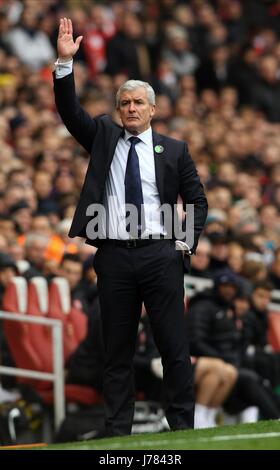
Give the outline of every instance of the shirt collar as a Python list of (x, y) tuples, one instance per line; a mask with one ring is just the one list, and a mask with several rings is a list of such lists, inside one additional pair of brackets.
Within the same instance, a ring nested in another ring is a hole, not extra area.
[[(150, 145), (152, 142), (152, 128), (150, 127), (142, 133), (136, 136), (142, 141), (140, 142), (142, 142), (148, 145)], [(130, 137), (135, 137), (135, 136), (125, 129), (124, 139), (126, 143)]]

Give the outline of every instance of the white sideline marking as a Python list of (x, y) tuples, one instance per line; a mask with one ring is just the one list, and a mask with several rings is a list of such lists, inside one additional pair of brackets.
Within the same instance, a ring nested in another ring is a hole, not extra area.
[(269, 433), (265, 433), (245, 434), (230, 435), (220, 436), (215, 436), (211, 438), (202, 438), (196, 439), (199, 441), (207, 442), (208, 441), (222, 441), (233, 440), (252, 439), (263, 438), (278, 437), (280, 436), (280, 432), (271, 432)]
[[(190, 439), (192, 440), (184, 439), (180, 438), (172, 441), (168, 440), (146, 441), (145, 440), (141, 441), (134, 442), (130, 444), (126, 442), (125, 446), (129, 445), (132, 447), (137, 447), (140, 445), (144, 446), (151, 447), (158, 445), (163, 445), (174, 444), (183, 444), (195, 442), (195, 443), (200, 442), (230, 441), (234, 440), (257, 439), (261, 438), (280, 437), (280, 432), (272, 432), (268, 433), (264, 433), (244, 434), (213, 436), (215, 437), (204, 438)], [(120, 443), (114, 443), (110, 445), (110, 449), (116, 449), (120, 448), (124, 445)], [(82, 450), (88, 450), (92, 448), (86, 445), (81, 447)], [(96, 445), (95, 448), (99, 448)]]

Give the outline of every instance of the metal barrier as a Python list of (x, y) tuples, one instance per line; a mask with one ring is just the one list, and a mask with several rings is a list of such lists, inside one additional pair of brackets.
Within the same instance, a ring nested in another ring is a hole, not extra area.
[(49, 373), (12, 367), (0, 366), (0, 374), (13, 376), (24, 377), (41, 380), (46, 380), (54, 383), (54, 417), (55, 429), (57, 430), (65, 417), (65, 406), (64, 383), (63, 351), (62, 336), (62, 326), (60, 321), (42, 317), (38, 317), (8, 312), (0, 311), (0, 319), (44, 325), (50, 327), (52, 331), (53, 369), (53, 373)]

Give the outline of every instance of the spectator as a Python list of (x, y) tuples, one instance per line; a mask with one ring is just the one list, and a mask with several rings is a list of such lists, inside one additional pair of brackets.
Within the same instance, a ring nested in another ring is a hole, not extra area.
[(143, 35), (143, 27), (137, 16), (130, 12), (125, 12), (121, 21), (119, 30), (116, 34), (107, 44), (107, 72), (111, 75), (115, 75), (121, 72), (126, 74), (128, 78), (132, 78), (136, 77), (140, 80), (147, 80), (151, 73), (151, 66), (149, 54)]
[(0, 215), (0, 232), (6, 239), (7, 240), (12, 240), (16, 238), (15, 224), (14, 223), (8, 216)]
[(242, 270), (243, 261), (244, 255), (244, 250), (240, 244), (236, 242), (233, 242), (228, 244), (228, 265), (229, 267), (235, 274), (240, 275)]
[(27, 233), (31, 229), (32, 217), (32, 211), (28, 204), (25, 200), (22, 200), (14, 204), (10, 207), (9, 212), (13, 221), (14, 221), (17, 233), (20, 235)]
[(267, 277), (267, 271), (266, 267), (264, 263), (263, 256), (257, 253), (248, 253), (243, 263), (242, 268), (240, 273), (248, 286), (252, 285), (256, 282), (263, 280)]
[(37, 13), (29, 8), (25, 8), (23, 11), (20, 23), (17, 27), (15, 27), (6, 33), (5, 39), (8, 45), (16, 56), (21, 60), (21, 62), (29, 66), (32, 70), (37, 70), (50, 62), (54, 59), (54, 51), (50, 43), (49, 39), (44, 32), (40, 30)]
[(241, 347), (242, 341), (241, 331), (236, 327), (233, 302), (238, 290), (239, 285), (238, 278), (229, 271), (225, 270), (216, 275), (214, 291), (200, 294), (190, 300), (187, 320), (189, 325), (190, 345), (190, 352), (197, 357), (206, 356), (220, 358), (238, 368), (238, 375), (236, 384), (225, 404), (226, 409), (231, 412), (235, 412), (240, 411), (248, 406), (256, 406), (260, 409), (262, 417), (269, 419), (278, 419), (280, 415), (280, 411), (276, 399), (273, 399), (271, 390), (263, 383), (262, 378), (250, 370), (240, 367), (241, 363), (242, 353)]
[(279, 65), (277, 59), (272, 55), (267, 55), (260, 58), (258, 66), (258, 81), (253, 86), (251, 92), (251, 101), (255, 109), (263, 112), (269, 121), (274, 122), (279, 122), (280, 118), (280, 108), (279, 104), (280, 96), (280, 82), (278, 74), (278, 69)]
[(26, 260), (29, 262), (29, 268), (23, 273), (24, 277), (28, 280), (36, 276), (41, 276), (44, 274), (45, 252), (48, 244), (49, 238), (35, 233), (29, 233), (26, 238), (25, 243)]
[(229, 49), (227, 44), (213, 44), (211, 48), (210, 59), (201, 64), (196, 73), (197, 86), (199, 91), (206, 89), (211, 89), (215, 91), (218, 91), (226, 85), (230, 84), (230, 76)]
[(271, 283), (274, 289), (280, 290), (280, 249), (278, 248), (279, 249), (275, 250), (274, 259), (271, 266), (270, 265), (269, 274), (269, 280)]
[(210, 262), (209, 269), (212, 276), (219, 271), (227, 267), (228, 250), (227, 239), (225, 234), (217, 232), (207, 233), (207, 228), (206, 230), (207, 236), (211, 243), (212, 248), (211, 251)]
[[(48, 211), (49, 207), (53, 208), (56, 204), (54, 198), (51, 193), (53, 187), (51, 174), (42, 171), (38, 171), (34, 174), (33, 181), (33, 186), (37, 196), (38, 202), (38, 211), (43, 213)], [(58, 207), (55, 209), (58, 210)]]
[(271, 298), (272, 285), (266, 281), (259, 281), (254, 285), (251, 297), (251, 304), (249, 312), (245, 314), (243, 319), (244, 353), (242, 362), (245, 367), (252, 369), (261, 376), (269, 380), (273, 388), (277, 387), (280, 383), (280, 354), (273, 351), (268, 339), (268, 308)]
[(188, 74), (193, 75), (198, 66), (199, 61), (195, 54), (191, 52), (190, 48), (190, 44), (188, 40), (188, 34), (185, 29), (180, 26), (172, 25), (166, 30), (167, 43), (165, 48), (163, 48), (162, 54), (162, 58), (170, 64), (171, 68), (177, 77), (178, 78)]
[(197, 277), (207, 278), (212, 277), (209, 270), (211, 251), (211, 245), (210, 241), (206, 238), (202, 237), (199, 241), (195, 256), (192, 257), (191, 264), (191, 275)]
[(77, 254), (65, 254), (61, 261), (61, 271), (60, 269), (61, 276), (65, 277), (68, 281), (71, 293), (71, 298), (73, 303), (75, 307), (84, 312), (88, 314), (89, 312), (89, 306), (87, 300), (86, 293), (82, 287), (82, 278), (83, 268), (81, 260)]

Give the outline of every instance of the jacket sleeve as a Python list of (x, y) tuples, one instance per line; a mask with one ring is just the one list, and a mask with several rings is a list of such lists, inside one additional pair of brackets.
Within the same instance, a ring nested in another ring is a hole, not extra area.
[(72, 73), (62, 78), (56, 79), (55, 74), (53, 74), (54, 82), (54, 90), (56, 106), (63, 122), (70, 133), (85, 149), (90, 154), (93, 142), (97, 129), (97, 123), (81, 106), (75, 92), (74, 74)]
[(242, 352), (246, 354), (247, 349), (248, 347), (253, 345), (254, 347), (254, 337), (252, 320), (251, 316), (251, 312), (246, 312), (242, 320), (242, 336), (241, 338), (242, 342), (241, 346)]
[(184, 209), (186, 208), (186, 204), (194, 204), (194, 241), (191, 251), (193, 254), (197, 246), (200, 234), (204, 226), (206, 220), (208, 209), (208, 205), (203, 186), (198, 175), (193, 161), (189, 155), (187, 145), (185, 144), (179, 163), (180, 184), (179, 193), (183, 201)]
[(197, 301), (194, 305), (190, 307), (187, 315), (188, 333), (190, 345), (190, 354), (196, 356), (219, 357), (218, 351), (212, 346), (210, 342), (211, 336), (211, 324), (212, 318), (211, 313), (209, 310), (209, 305), (207, 301)]
[(250, 346), (254, 346), (256, 352), (259, 351), (263, 351), (267, 343), (268, 343), (266, 333), (267, 329), (266, 328), (265, 322), (259, 322), (255, 316), (254, 311), (248, 311), (244, 316), (243, 321), (243, 325), (242, 336), (244, 349), (246, 349)]

